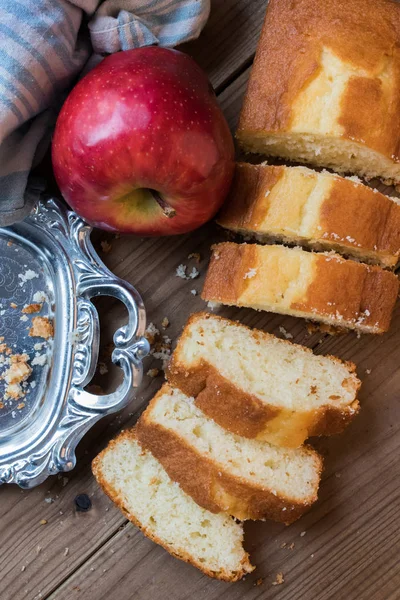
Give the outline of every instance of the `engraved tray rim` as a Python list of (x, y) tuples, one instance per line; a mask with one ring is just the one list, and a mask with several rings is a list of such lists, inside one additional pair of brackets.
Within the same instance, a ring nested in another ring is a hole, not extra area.
[[(75, 448), (86, 432), (101, 418), (122, 409), (131, 402), (143, 376), (142, 360), (149, 352), (149, 345), (144, 336), (146, 319), (143, 301), (134, 287), (111, 272), (100, 259), (93, 247), (90, 238), (92, 228), (56, 198), (39, 201), (32, 213), (22, 222), (6, 228), (0, 228), (0, 233), (23, 236), (25, 243), (34, 247), (49, 260), (59, 285), (54, 315), (55, 347), (60, 348), (59, 356), (53, 349), (51, 372), (56, 383), (54, 400), (46, 399), (45, 419), (32, 419), (29, 425), (9, 437), (0, 438), (0, 483), (15, 483), (24, 488), (31, 488), (43, 482), (48, 476), (73, 469), (76, 463)], [(91, 298), (102, 295), (111, 296), (124, 303), (128, 312), (128, 322), (114, 333), (114, 349), (110, 359), (123, 370), (123, 381), (113, 393), (101, 396), (89, 393), (84, 388), (94, 375), (99, 351), (99, 319)], [(43, 242), (40, 247), (34, 241), (38, 232)], [(47, 392), (53, 386), (49, 378)], [(38, 416), (43, 417), (43, 411), (36, 411)], [(60, 309), (57, 309), (57, 302), (61, 302)], [(63, 357), (66, 364), (60, 364)]]

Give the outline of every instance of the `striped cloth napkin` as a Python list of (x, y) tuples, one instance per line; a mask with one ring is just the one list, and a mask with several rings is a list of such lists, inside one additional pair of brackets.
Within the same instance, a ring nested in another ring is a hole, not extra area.
[(40, 161), (48, 146), (56, 115), (65, 92), (87, 63), (92, 53), (103, 54), (154, 44), (171, 47), (197, 37), (208, 19), (211, 0), (107, 0), (103, 3), (96, 0), (0, 0), (0, 226), (6, 226), (24, 218), (29, 212), (43, 190), (42, 182), (30, 176), (31, 167)]

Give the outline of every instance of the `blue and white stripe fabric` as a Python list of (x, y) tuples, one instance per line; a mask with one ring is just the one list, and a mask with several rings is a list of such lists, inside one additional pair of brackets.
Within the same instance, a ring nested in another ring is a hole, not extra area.
[[(197, 37), (207, 20), (210, 9), (210, 0), (107, 0), (101, 3), (97, 0), (0, 0), (0, 227), (25, 218), (43, 188), (40, 183), (30, 177), (31, 167), (40, 160), (48, 145), (62, 95), (76, 78), (87, 62), (92, 52), (103, 54), (154, 44), (171, 47)], [(89, 20), (89, 33), (81, 24)]]

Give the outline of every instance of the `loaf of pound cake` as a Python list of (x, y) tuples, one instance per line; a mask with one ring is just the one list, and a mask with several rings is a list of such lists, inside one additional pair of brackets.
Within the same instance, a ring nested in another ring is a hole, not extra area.
[(229, 195), (218, 218), (218, 223), (223, 227), (262, 242), (276, 241), (313, 248), (319, 250), (333, 250), (369, 263), (391, 268), (395, 267), (399, 259), (400, 249), (400, 205), (398, 200), (390, 198), (363, 184), (356, 178), (345, 178), (325, 171), (319, 172), (303, 167), (274, 166), (265, 164), (256, 165), (239, 162), (236, 166), (234, 181)]
[(359, 411), (357, 393), (360, 386), (353, 363), (343, 362), (334, 357), (315, 355), (310, 349), (261, 331), (251, 329), (237, 322), (204, 312), (195, 314), (188, 320), (169, 363), (166, 373), (169, 383), (194, 399), (196, 406), (220, 425), (233, 433), (249, 438), (268, 441), (273, 444), (293, 448), (300, 446), (309, 436), (329, 435), (341, 432)]
[(243, 548), (243, 527), (229, 516), (223, 513), (214, 514), (201, 507), (174, 482), (170, 478), (157, 459), (148, 451), (142, 448), (138, 441), (134, 429), (122, 433), (114, 440), (94, 460), (92, 464), (93, 473), (104, 491), (131, 521), (141, 529), (146, 536), (163, 547), (174, 556), (195, 566), (209, 576), (228, 581), (236, 581), (253, 570), (247, 554)]
[(270, 0), (241, 114), (237, 138), (243, 150), (332, 168), (339, 172), (353, 173), (366, 178), (378, 177), (390, 184), (400, 185), (400, 3), (392, 0)]
[(351, 260), (347, 260), (334, 253), (314, 253), (297, 248), (290, 248), (278, 245), (238, 244), (228, 242), (214, 245), (211, 260), (202, 294), (203, 299), (210, 302), (239, 306), (302, 317), (335, 326), (356, 330), (367, 333), (382, 333), (388, 330), (398, 291), (399, 283), (396, 275), (377, 266), (371, 266)]
[(312, 449), (308, 447), (292, 449), (275, 446), (266, 442), (248, 439), (231, 433), (206, 416), (195, 404), (194, 399), (165, 384), (152, 400), (137, 424), (137, 435), (140, 443), (158, 459), (172, 479), (201, 506), (214, 513), (224, 511), (239, 519), (270, 519), (289, 524), (297, 519), (316, 501), (323, 459)]

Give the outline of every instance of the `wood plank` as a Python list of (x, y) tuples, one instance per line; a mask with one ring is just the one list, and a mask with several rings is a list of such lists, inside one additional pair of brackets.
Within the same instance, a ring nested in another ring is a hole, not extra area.
[(217, 93), (240, 72), (244, 66), (249, 64), (254, 56), (259, 35), (262, 25), (267, 4), (267, 0), (252, 0), (248, 2), (229, 0), (212, 0), (210, 18), (201, 35), (196, 41), (178, 47), (193, 56), (196, 60), (207, 72)]

